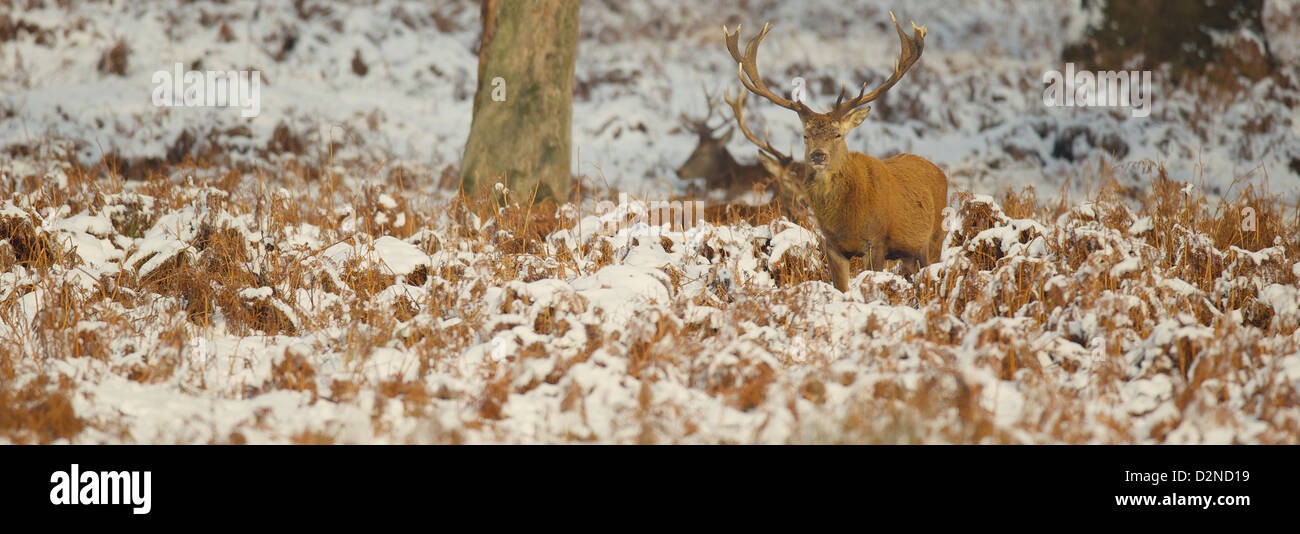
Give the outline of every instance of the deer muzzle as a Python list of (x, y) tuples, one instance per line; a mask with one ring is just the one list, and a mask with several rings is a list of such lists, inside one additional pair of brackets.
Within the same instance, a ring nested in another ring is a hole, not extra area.
[(827, 154), (823, 151), (818, 150), (813, 152), (809, 156), (809, 160), (812, 165), (819, 168), (824, 167), (827, 161)]

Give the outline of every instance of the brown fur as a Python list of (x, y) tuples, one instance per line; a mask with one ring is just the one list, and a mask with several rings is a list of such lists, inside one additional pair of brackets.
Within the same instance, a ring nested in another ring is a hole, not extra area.
[(738, 163), (725, 147), (730, 135), (730, 131), (720, 139), (701, 133), (699, 143), (688, 159), (676, 171), (678, 176), (683, 179), (704, 178), (707, 188), (725, 190), (734, 195), (750, 190), (757, 184), (765, 184), (771, 176), (759, 163), (747, 165)]
[(943, 172), (930, 162), (911, 154), (902, 154), (883, 160), (859, 153), (849, 153), (842, 167), (814, 173), (808, 189), (808, 197), (823, 232), (832, 259), (833, 279), (838, 290), (847, 290), (849, 256), (863, 255), (868, 270), (883, 270), (886, 258), (902, 259), (905, 275), (937, 260), (943, 236), (942, 211), (947, 202), (947, 181)]

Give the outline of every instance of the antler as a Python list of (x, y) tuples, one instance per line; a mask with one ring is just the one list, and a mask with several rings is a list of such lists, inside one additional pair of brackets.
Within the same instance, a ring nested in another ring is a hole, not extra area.
[(729, 89), (724, 95), (724, 99), (731, 107), (740, 131), (748, 140), (757, 146), (762, 151), (767, 153), (778, 160), (783, 167), (793, 162), (793, 158), (784, 154), (776, 149), (772, 146), (769, 139), (765, 137), (762, 141), (754, 134), (750, 131), (745, 122), (743, 107), (746, 93), (743, 91), (738, 92), (738, 95), (734, 100), (730, 95)]
[(783, 201), (782, 208), (788, 218), (793, 221), (800, 220), (794, 210), (794, 205), (809, 205), (809, 201), (803, 184), (799, 181), (802, 177), (802, 170), (794, 165), (794, 159), (774, 148), (766, 134), (761, 142), (748, 128), (744, 116), (744, 100), (746, 95), (745, 91), (739, 91), (735, 99), (731, 98), (729, 89), (724, 95), (724, 99), (732, 108), (739, 129), (745, 137), (762, 151), (775, 159), (783, 171), (777, 173), (773, 178), (782, 194), (782, 198), (792, 201), (793, 205), (788, 205)]
[(717, 107), (717, 96), (710, 96), (708, 89), (701, 86), (707, 107), (707, 112), (704, 118), (699, 120), (693, 119), (684, 114), (679, 115), (680, 120), (685, 127), (695, 133), (711, 137), (714, 132), (726, 126), (725, 122), (715, 127), (708, 126), (708, 122), (713, 118), (715, 108)]
[(757, 49), (762, 40), (771, 28), (771, 23), (767, 23), (759, 34), (748, 42), (745, 54), (741, 56), (738, 46), (738, 41), (741, 25), (737, 26), (735, 33), (730, 33), (724, 24), (723, 28), (727, 47), (729, 52), (738, 65), (738, 75), (743, 85), (750, 91), (771, 101), (780, 106), (797, 112), (801, 115), (812, 111), (804, 103), (786, 99), (772, 92), (766, 85), (759, 74), (756, 64)]
[(865, 94), (867, 83), (863, 83), (858, 96), (846, 102), (842, 102), (845, 96), (846, 86), (842, 84), (842, 88), (835, 105), (830, 113), (835, 116), (841, 116), (861, 106), (874, 100), (898, 82), (905, 73), (916, 63), (923, 51), (926, 26), (917, 27), (912, 21), (913, 37), (908, 37), (898, 23), (891, 10), (890, 17), (900, 38), (901, 48), (900, 56), (896, 63), (894, 71), (890, 78), (869, 93)]

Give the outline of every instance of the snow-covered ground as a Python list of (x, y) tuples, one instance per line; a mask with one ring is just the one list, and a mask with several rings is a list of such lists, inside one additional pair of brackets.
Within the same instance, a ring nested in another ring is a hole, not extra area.
[[(929, 27), (924, 57), (848, 139), (850, 147), (880, 156), (909, 150), (946, 169), (956, 212), (943, 260), (909, 280), (890, 273), (861, 272), (845, 295), (823, 281), (815, 233), (787, 222), (705, 224), (670, 233), (636, 222), (604, 235), (595, 230), (636, 209), (593, 215), (591, 201), (535, 222), (527, 206), (477, 214), (434, 186), (446, 166), (456, 166), (468, 131), (477, 68), (478, 10), (474, 2), (231, 2), (28, 2), (0, 14), (0, 124), (0, 237), (0, 397), (0, 440), (96, 442), (1120, 442), (1296, 442), (1300, 433), (1300, 272), (1294, 236), (1245, 249), (1227, 244), (1196, 217), (1215, 206), (1197, 202), (1264, 185), (1293, 203), (1300, 198), (1300, 115), (1296, 91), (1263, 81), (1240, 98), (1211, 101), (1157, 82), (1151, 116), (1133, 119), (1126, 110), (1044, 107), (1042, 77), (1091, 16), (1074, 2), (922, 1), (896, 7), (884, 2), (715, 2), (588, 2), (583, 4), (574, 102), (575, 169), (607, 192), (663, 197), (685, 189), (672, 173), (696, 142), (677, 122), (678, 114), (703, 115), (701, 91), (739, 88), (720, 28), (744, 23), (744, 39), (771, 20), (759, 67), (775, 82), (805, 76), (818, 104), (829, 103), (840, 81), (881, 80), (899, 50), (886, 10)], [(152, 75), (179, 62), (197, 69), (262, 71), (261, 115), (247, 120), (235, 109), (155, 108)], [(125, 162), (218, 154), (212, 165), (146, 181), (122, 180), (95, 166), (110, 156)], [(1108, 179), (1144, 191), (1159, 167), (1189, 188), (1153, 197), (1091, 195)], [(795, 114), (750, 99), (778, 146), (799, 145)], [(991, 196), (1025, 186), (1072, 195), (1059, 209), (1048, 197), (1029, 213)], [(101, 72), (97, 64), (120, 41), (130, 49), (123, 75)], [(303, 151), (272, 150), (283, 131), (304, 135)], [(1260, 212), (1260, 228), (1295, 231), (1294, 223)], [(756, 151), (737, 135), (730, 149), (744, 161)], [(324, 167), (325, 176), (295, 172), (299, 160)], [(416, 176), (409, 184), (392, 176), (397, 167)]]

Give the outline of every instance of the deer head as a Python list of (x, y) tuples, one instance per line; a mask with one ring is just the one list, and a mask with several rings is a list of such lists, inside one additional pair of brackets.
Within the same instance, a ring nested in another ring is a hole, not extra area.
[(857, 96), (845, 101), (847, 86), (843, 85), (834, 106), (824, 113), (816, 112), (802, 102), (786, 99), (770, 90), (760, 76), (756, 64), (757, 48), (772, 26), (768, 22), (759, 34), (748, 42), (745, 53), (741, 54), (738, 47), (740, 25), (733, 34), (723, 25), (728, 51), (738, 64), (738, 75), (743, 85), (750, 91), (780, 106), (798, 113), (802, 125), (805, 144), (805, 160), (813, 173), (820, 174), (827, 169), (839, 168), (850, 154), (844, 139), (848, 132), (862, 123), (870, 111), (870, 107), (864, 107), (897, 83), (919, 58), (923, 50), (926, 28), (912, 24), (913, 36), (907, 36), (891, 12), (890, 17), (900, 38), (902, 49), (893, 73), (884, 83), (867, 93), (867, 84), (863, 83)]
[(709, 122), (713, 116), (717, 101), (716, 97), (710, 96), (706, 89), (705, 94), (707, 113), (702, 119), (694, 119), (682, 114), (680, 119), (684, 128), (697, 134), (698, 138), (697, 146), (688, 158), (676, 171), (679, 177), (685, 179), (705, 177), (711, 178), (727, 174), (736, 163), (726, 149), (726, 147), (734, 130), (728, 128), (721, 136), (716, 133), (726, 126), (725, 122), (717, 126), (710, 126)]

